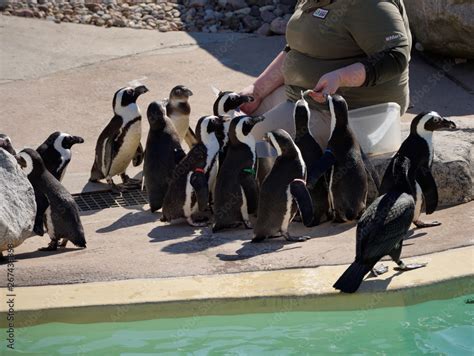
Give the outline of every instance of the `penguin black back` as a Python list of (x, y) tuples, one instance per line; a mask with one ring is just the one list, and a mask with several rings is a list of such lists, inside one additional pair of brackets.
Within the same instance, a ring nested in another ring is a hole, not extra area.
[(185, 155), (180, 143), (178, 135), (171, 121), (166, 115), (166, 109), (163, 103), (157, 102), (153, 102), (148, 106), (147, 113), (148, 120), (150, 127), (146, 144), (143, 174), (144, 172), (145, 185), (149, 199), (150, 207), (151, 211), (154, 212), (162, 207), (164, 198), (167, 191), (171, 177), (176, 166)]

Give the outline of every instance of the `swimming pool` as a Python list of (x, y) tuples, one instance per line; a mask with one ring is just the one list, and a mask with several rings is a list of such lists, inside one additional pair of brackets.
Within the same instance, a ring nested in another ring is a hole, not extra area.
[[(337, 353), (344, 354), (371, 355), (375, 354), (404, 355), (431, 354), (468, 355), (474, 354), (474, 294), (452, 299), (431, 301), (409, 306), (354, 311), (328, 312), (292, 312), (290, 307), (277, 313), (246, 314), (227, 316), (208, 316), (128, 322), (80, 324), (52, 323), (17, 329), (15, 347), (17, 351), (50, 355), (62, 354), (121, 355), (158, 354), (162, 355), (187, 354), (205, 355), (209, 354), (258, 355), (292, 354), (296, 355)], [(1, 329), (4, 336), (6, 329)]]

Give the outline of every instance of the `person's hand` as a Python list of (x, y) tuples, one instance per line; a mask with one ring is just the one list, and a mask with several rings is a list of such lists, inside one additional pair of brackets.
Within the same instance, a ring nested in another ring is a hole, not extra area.
[(255, 89), (254, 85), (253, 84), (243, 89), (239, 94), (244, 95), (249, 95), (253, 97), (255, 101), (245, 103), (240, 106), (240, 110), (247, 114), (248, 115), (250, 115), (260, 106), (262, 99), (258, 94)]
[(335, 94), (341, 85), (341, 80), (340, 76), (339, 71), (336, 70), (325, 74), (321, 77), (312, 92), (309, 93), (313, 100), (320, 103), (324, 103), (326, 100), (326, 94)]

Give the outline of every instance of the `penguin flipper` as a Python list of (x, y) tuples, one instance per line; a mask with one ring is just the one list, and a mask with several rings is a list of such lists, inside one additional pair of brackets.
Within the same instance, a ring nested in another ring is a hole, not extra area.
[(186, 154), (183, 149), (180, 146), (174, 149), (174, 160), (176, 164), (180, 163), (186, 155)]
[(43, 193), (37, 192), (35, 190), (35, 198), (37, 207), (37, 211), (36, 213), (34, 226), (33, 230), (37, 235), (42, 236), (44, 235), (44, 216), (46, 211), (49, 206), (49, 202), (45, 195)]
[(247, 204), (247, 210), (249, 214), (254, 214), (257, 212), (258, 204), (258, 189), (256, 181), (253, 175), (245, 172), (241, 172), (239, 181), (245, 195), (246, 200)]
[(380, 182), (380, 178), (375, 168), (370, 160), (361, 148), (361, 154), (367, 176), (368, 191), (367, 200), (367, 204), (369, 204), (373, 201), (379, 196)]
[(194, 147), (198, 142), (198, 141), (195, 134), (193, 130), (189, 127), (185, 135), (185, 139), (184, 137), (186, 143), (189, 147), (190, 148)]
[(132, 160), (132, 163), (134, 167), (136, 167), (140, 165), (143, 162), (145, 154), (144, 155), (144, 150), (142, 144), (140, 143), (134, 156)]
[(330, 149), (326, 149), (324, 153), (311, 170), (308, 174), (307, 184), (309, 188), (313, 188), (322, 175), (332, 167), (336, 162), (336, 157)]
[(290, 191), (293, 197), (296, 202), (302, 218), (303, 224), (307, 227), (311, 225), (313, 221), (313, 206), (311, 196), (303, 180), (296, 179), (290, 183)]
[(431, 214), (436, 210), (438, 203), (438, 195), (437, 186), (430, 169), (427, 165), (419, 168), (416, 177), (416, 181), (420, 186), (422, 190), (425, 202), (426, 208), (426, 214)]
[(203, 212), (207, 209), (209, 196), (208, 182), (205, 174), (198, 172), (194, 172), (191, 176), (190, 183), (193, 188), (195, 192), (198, 204), (199, 211)]

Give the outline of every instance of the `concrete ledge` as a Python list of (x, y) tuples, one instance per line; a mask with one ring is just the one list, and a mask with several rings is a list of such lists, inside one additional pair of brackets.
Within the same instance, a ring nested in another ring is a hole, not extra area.
[[(331, 286), (348, 265), (313, 268), (174, 278), (154, 279), (140, 279), (123, 281), (88, 283), (82, 284), (15, 288), (15, 310), (16, 328), (50, 322), (89, 323), (139, 320), (156, 318), (267, 312), (282, 312), (312, 310), (349, 310), (408, 305), (434, 299), (450, 298), (474, 292), (473, 264), (474, 246), (405, 259), (407, 261), (429, 262), (426, 268), (403, 273), (392, 270), (377, 278), (366, 278), (357, 294), (349, 295), (337, 293)], [(0, 318), (0, 327), (5, 327), (6, 319), (4, 315)], [(2, 313), (8, 312), (4, 302), (0, 307)], [(2, 296), (7, 293), (2, 287)], [(392, 267), (394, 263), (386, 262)]]

